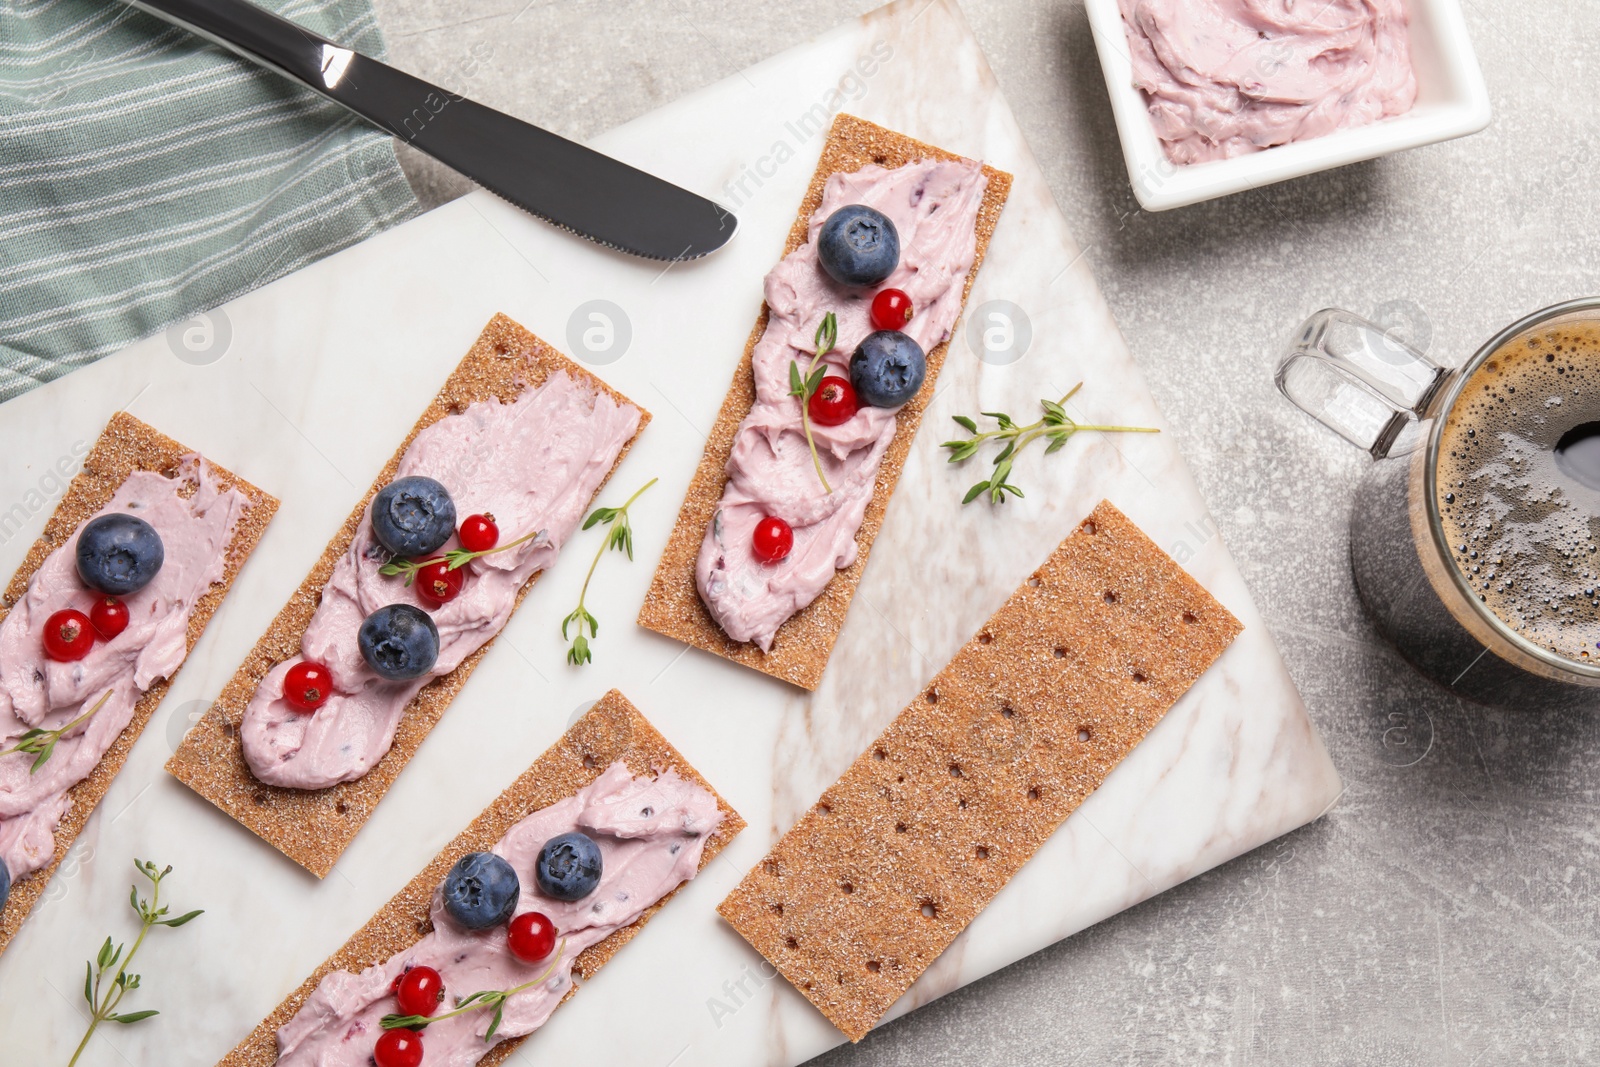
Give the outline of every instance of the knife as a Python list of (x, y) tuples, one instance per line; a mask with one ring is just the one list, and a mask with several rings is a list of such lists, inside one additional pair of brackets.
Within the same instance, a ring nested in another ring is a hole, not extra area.
[(540, 218), (606, 246), (648, 258), (673, 261), (698, 258), (723, 246), (737, 230), (737, 217), (714, 202), (564, 138), (443, 89), (348, 49), (244, 0), (127, 0), (132, 6), (177, 25), (306, 86)]

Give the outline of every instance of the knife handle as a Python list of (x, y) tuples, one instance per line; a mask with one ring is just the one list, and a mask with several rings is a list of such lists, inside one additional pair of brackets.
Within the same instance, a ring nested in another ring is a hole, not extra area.
[(130, 5), (186, 29), (253, 62), (269, 68), (300, 83), (404, 141), (415, 141), (420, 128), (415, 118), (425, 104), (437, 109), (436, 101), (460, 99), (452, 93), (343, 46), (245, 0), (126, 0)]

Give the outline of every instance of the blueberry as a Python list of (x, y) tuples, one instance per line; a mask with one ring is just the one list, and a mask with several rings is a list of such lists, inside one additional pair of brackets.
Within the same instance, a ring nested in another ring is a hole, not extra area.
[(850, 361), (850, 377), (859, 399), (872, 406), (889, 408), (903, 405), (915, 395), (923, 383), (926, 372), (926, 357), (917, 342), (903, 332), (885, 330), (869, 334), (856, 349)]
[(370, 510), (373, 531), (380, 543), (391, 552), (404, 557), (423, 556), (438, 550), (455, 531), (456, 517), (454, 503), (445, 487), (436, 480), (423, 476), (410, 476), (392, 481), (375, 495)]
[(0, 862), (0, 910), (3, 910), (7, 901), (11, 887), (11, 879), (9, 871), (4, 862)]
[(487, 852), (472, 852), (458, 860), (447, 875), (442, 887), (442, 898), (445, 909), (458, 924), (470, 930), (481, 930), (506, 922), (512, 917), (520, 897), (520, 881), (513, 867), (500, 856)]
[(535, 866), (535, 875), (540, 891), (555, 900), (572, 901), (581, 899), (594, 891), (600, 880), (602, 872), (602, 854), (597, 844), (584, 833), (573, 831), (549, 839), (539, 852)]
[(155, 577), (164, 563), (164, 547), (160, 536), (150, 524), (132, 515), (118, 512), (99, 516), (86, 524), (80, 533), (76, 547), (76, 564), (79, 575), (88, 586), (109, 595), (124, 596), (140, 590)]
[(817, 241), (819, 262), (825, 271), (840, 284), (856, 287), (874, 286), (883, 281), (898, 265), (900, 254), (899, 238), (893, 222), (879, 211), (856, 203), (839, 208), (823, 223)]
[(435, 624), (426, 612), (414, 606), (402, 603), (388, 605), (373, 612), (364, 619), (358, 632), (358, 642), (362, 656), (375, 673), (388, 680), (406, 680), (424, 676), (433, 666), (439, 653), (439, 636)]

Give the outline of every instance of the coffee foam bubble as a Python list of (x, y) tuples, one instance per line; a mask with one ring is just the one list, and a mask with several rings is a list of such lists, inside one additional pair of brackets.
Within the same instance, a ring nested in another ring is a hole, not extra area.
[(1438, 504), (1453, 561), (1479, 599), (1508, 626), (1536, 644), (1579, 662), (1600, 663), (1600, 494), (1556, 466), (1555, 447), (1570, 428), (1600, 420), (1600, 321), (1541, 327), (1508, 341), (1476, 370), (1460, 392), (1442, 431), (1437, 468)]

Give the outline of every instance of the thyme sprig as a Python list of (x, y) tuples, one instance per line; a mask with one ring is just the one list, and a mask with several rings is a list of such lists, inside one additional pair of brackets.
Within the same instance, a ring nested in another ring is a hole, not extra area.
[(449, 550), (442, 554), (419, 560), (394, 559), (379, 568), (379, 574), (385, 576), (406, 575), (405, 585), (409, 587), (420, 569), (442, 561), (448, 561), (447, 571), (458, 569), (477, 557), (507, 550), (531, 540), (542, 538), (547, 531), (536, 530), (505, 544), (497, 545), (488, 549), (473, 551), (458, 548)]
[[(568, 640), (569, 625), (576, 623), (577, 631), (567, 655), (567, 661), (575, 667), (592, 661), (589, 639), (598, 636), (598, 620), (586, 609), (585, 601), (590, 582), (601, 558), (608, 548), (624, 551), (631, 562), (633, 558), (633, 541), (628, 509), (643, 493), (656, 483), (657, 478), (651, 478), (619, 508), (600, 507), (594, 510), (585, 521), (581, 529), (587, 530), (602, 522), (609, 524), (609, 529), (591, 564), (581, 589), (577, 608), (562, 621), (561, 632), (563, 640)], [(584, 637), (585, 625), (589, 626), (589, 638)]]
[(490, 1040), (501, 1025), (505, 1003), (511, 996), (544, 983), (553, 974), (563, 955), (566, 941), (562, 939), (548, 968), (537, 978), (507, 990), (479, 991), (459, 1000), (456, 1007), (448, 1012), (431, 1016), (387, 1014), (381, 1018), (380, 1027), (384, 1030), (403, 1029), (422, 1030), (435, 1021), (493, 1007), (494, 1014), (484, 1036), (486, 1042)]
[(809, 402), (826, 376), (827, 366), (817, 366), (825, 355), (833, 349), (837, 340), (837, 320), (834, 312), (829, 311), (824, 316), (814, 336), (815, 353), (803, 374), (797, 361), (790, 361), (790, 394), (799, 398), (803, 430), (819, 480), (826, 493), (832, 492), (823, 470), (813, 436), (809, 414)]
[(68, 732), (86, 721), (100, 711), (114, 691), (109, 689), (92, 708), (61, 727), (53, 730), (33, 728), (20, 735), (17, 744), (0, 752), (0, 757), (22, 751), (36, 756), (30, 768), (30, 775), (37, 772), (50, 758), (58, 741)]
[(136, 870), (151, 882), (151, 895), (148, 902), (139, 896), (136, 883), (130, 889), (130, 903), (140, 918), (141, 928), (130, 950), (124, 956), (122, 943), (113, 947), (112, 938), (108, 935), (94, 961), (87, 963), (83, 993), (92, 1013), (88, 1027), (67, 1067), (75, 1065), (102, 1021), (130, 1025), (160, 1013), (153, 1008), (119, 1014), (117, 1009), (125, 994), (140, 987), (140, 975), (127, 971), (151, 927), (179, 928), (204, 912), (198, 909), (168, 919), (169, 907), (160, 904), (161, 881), (174, 870), (170, 865), (158, 870), (154, 863), (135, 859)]
[(1032, 423), (1019, 426), (1008, 414), (1001, 412), (981, 412), (984, 416), (996, 420), (998, 429), (980, 432), (975, 419), (962, 415), (953, 416), (954, 420), (974, 436), (967, 439), (944, 442), (941, 447), (950, 450), (949, 463), (959, 463), (977, 454), (983, 445), (991, 439), (1006, 442), (993, 461), (994, 468), (988, 479), (978, 482), (968, 490), (961, 502), (965, 505), (987, 493), (992, 504), (1003, 504), (1008, 493), (1020, 498), (1025, 495), (1010, 479), (1016, 455), (1031, 442), (1042, 437), (1051, 441), (1045, 451), (1047, 455), (1061, 449), (1074, 434), (1081, 431), (1157, 433), (1158, 429), (1145, 427), (1078, 423), (1067, 414), (1064, 405), (1083, 387), (1080, 381), (1058, 401), (1041, 399), (1044, 416)]

